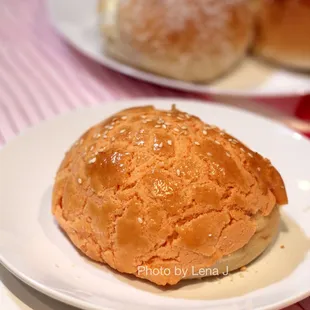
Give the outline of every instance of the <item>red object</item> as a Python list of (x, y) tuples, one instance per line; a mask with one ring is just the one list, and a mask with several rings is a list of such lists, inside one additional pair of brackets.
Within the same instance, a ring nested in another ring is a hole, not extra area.
[(297, 107), (295, 114), (296, 117), (301, 119), (303, 120), (310, 121), (310, 94), (301, 98), (301, 100)]
[[(301, 100), (298, 105), (295, 112), (295, 116), (300, 119), (302, 120), (310, 123), (310, 94), (301, 98)], [(310, 138), (310, 131), (306, 131), (308, 132), (303, 132), (303, 134)]]

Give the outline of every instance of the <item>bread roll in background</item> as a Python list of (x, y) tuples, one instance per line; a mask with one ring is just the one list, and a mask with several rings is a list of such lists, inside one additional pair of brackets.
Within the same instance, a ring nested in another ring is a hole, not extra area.
[(205, 82), (212, 80), (226, 73), (244, 57), (252, 40), (253, 26), (253, 19), (249, 0), (126, 0), (122, 1), (112, 0), (99, 0), (99, 11), (102, 34), (105, 38), (105, 51), (111, 56), (123, 62), (163, 76), (184, 81)]
[[(176, 268), (186, 271), (185, 278), (195, 277), (200, 268), (217, 268), (219, 272), (232, 271), (249, 263), (264, 251), (278, 231), (280, 217), (278, 206), (288, 202), (282, 177), (269, 161), (217, 127), (206, 124), (196, 117), (173, 108), (168, 111), (157, 110), (151, 106), (133, 108), (121, 111), (88, 130), (68, 151), (57, 173), (53, 193), (52, 211), (59, 224), (77, 248), (93, 260), (106, 263), (116, 270), (146, 279), (160, 285), (175, 284), (184, 278), (182, 274), (174, 272)], [(153, 270), (163, 268), (171, 272), (156, 274), (141, 271), (140, 266)]]
[(262, 56), (281, 65), (302, 70), (310, 70), (310, 0), (261, 0), (257, 1), (256, 36), (254, 47), (254, 52), (258, 55)]

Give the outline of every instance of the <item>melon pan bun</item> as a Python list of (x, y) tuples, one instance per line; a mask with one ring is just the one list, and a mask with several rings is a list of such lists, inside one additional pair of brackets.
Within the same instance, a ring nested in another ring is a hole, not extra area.
[[(249, 263), (264, 251), (277, 232), (280, 218), (278, 206), (288, 203), (283, 181), (279, 173), (270, 162), (227, 133), (214, 126), (206, 124), (196, 117), (173, 108), (168, 111), (161, 111), (149, 106), (124, 110), (91, 128), (70, 148), (60, 166), (56, 176), (53, 192), (52, 211), (59, 224), (79, 250), (93, 260), (104, 263), (121, 272), (135, 275), (161, 285), (178, 283), (182, 277), (173, 273), (175, 267), (189, 269), (186, 278), (194, 277), (190, 271), (214, 266), (221, 271), (231, 271)], [(139, 271), (139, 265), (151, 269), (163, 267), (171, 270), (171, 275), (155, 275)]]
[(204, 82), (214, 79), (224, 74), (239, 62), (245, 55), (253, 37), (253, 20), (249, 2), (245, 0), (131, 0), (123, 1), (99, 0), (99, 11), (102, 34), (106, 39), (105, 52), (123, 62), (157, 74), (171, 78), (185, 81)]
[(257, 2), (256, 37), (254, 47), (254, 52), (258, 55), (265, 57), (267, 59), (284, 66), (307, 71), (310, 70), (310, 0), (262, 0)]

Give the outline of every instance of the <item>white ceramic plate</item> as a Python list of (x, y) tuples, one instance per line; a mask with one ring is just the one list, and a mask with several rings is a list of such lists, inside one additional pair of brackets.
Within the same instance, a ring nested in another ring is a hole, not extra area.
[[(139, 309), (147, 310), (158, 309), (162, 310), (187, 309), (214, 309), (219, 310), (274, 309), (286, 306), (310, 295), (310, 256), (309, 252), (310, 220), (310, 143), (298, 134), (272, 121), (241, 110), (193, 101), (156, 99), (113, 103), (97, 108), (80, 110), (41, 124), (8, 143), (0, 153), (0, 258), (4, 266), (23, 281), (42, 292), (56, 299), (86, 309)], [(222, 279), (212, 279), (184, 282), (172, 289), (162, 290), (146, 282), (121, 275), (102, 265), (96, 264), (81, 256), (58, 227), (51, 214), (51, 192), (55, 173), (67, 149), (87, 128), (123, 108), (136, 105), (153, 104), (158, 108), (169, 109), (172, 102), (180, 109), (200, 116), (203, 120), (220, 126), (242, 140), (254, 149), (269, 157), (282, 174), (287, 186), (290, 204), (282, 209), (283, 214), (280, 234), (271, 248), (250, 266), (246, 272), (233, 274)]]
[(96, 11), (97, 5), (97, 0), (47, 0), (51, 21), (60, 34), (78, 50), (89, 57), (114, 70), (135, 78), (168, 87), (201, 93), (207, 93), (215, 95), (261, 96), (283, 96), (302, 95), (310, 92), (310, 75), (294, 73), (272, 67), (254, 59), (248, 58), (235, 70), (223, 78), (209, 85), (197, 84), (184, 82), (166, 78), (131, 67), (106, 56), (103, 51), (104, 49), (104, 43), (98, 31), (98, 20)]

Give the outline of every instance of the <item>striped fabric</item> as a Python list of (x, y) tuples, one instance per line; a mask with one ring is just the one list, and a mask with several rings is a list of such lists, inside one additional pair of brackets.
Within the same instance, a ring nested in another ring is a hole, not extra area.
[[(80, 106), (91, 106), (98, 103), (116, 99), (128, 98), (162, 96), (169, 97), (174, 96), (180, 96), (181, 92), (166, 89), (125, 77), (108, 69), (103, 67), (79, 54), (58, 37), (49, 24), (43, 1), (39, 0), (0, 0), (0, 114), (0, 144), (2, 144), (25, 128), (55, 115)], [(191, 95), (183, 94), (183, 97)]]
[[(57, 115), (81, 106), (90, 106), (116, 99), (144, 97), (199, 97), (195, 95), (167, 89), (129, 78), (103, 67), (79, 54), (58, 37), (49, 24), (43, 0), (0, 0), (0, 145), (4, 145), (7, 141), (17, 135), (26, 128)], [(310, 310), (310, 298), (288, 309), (292, 310), (299, 309)], [(206, 100), (209, 96), (203, 96)]]

